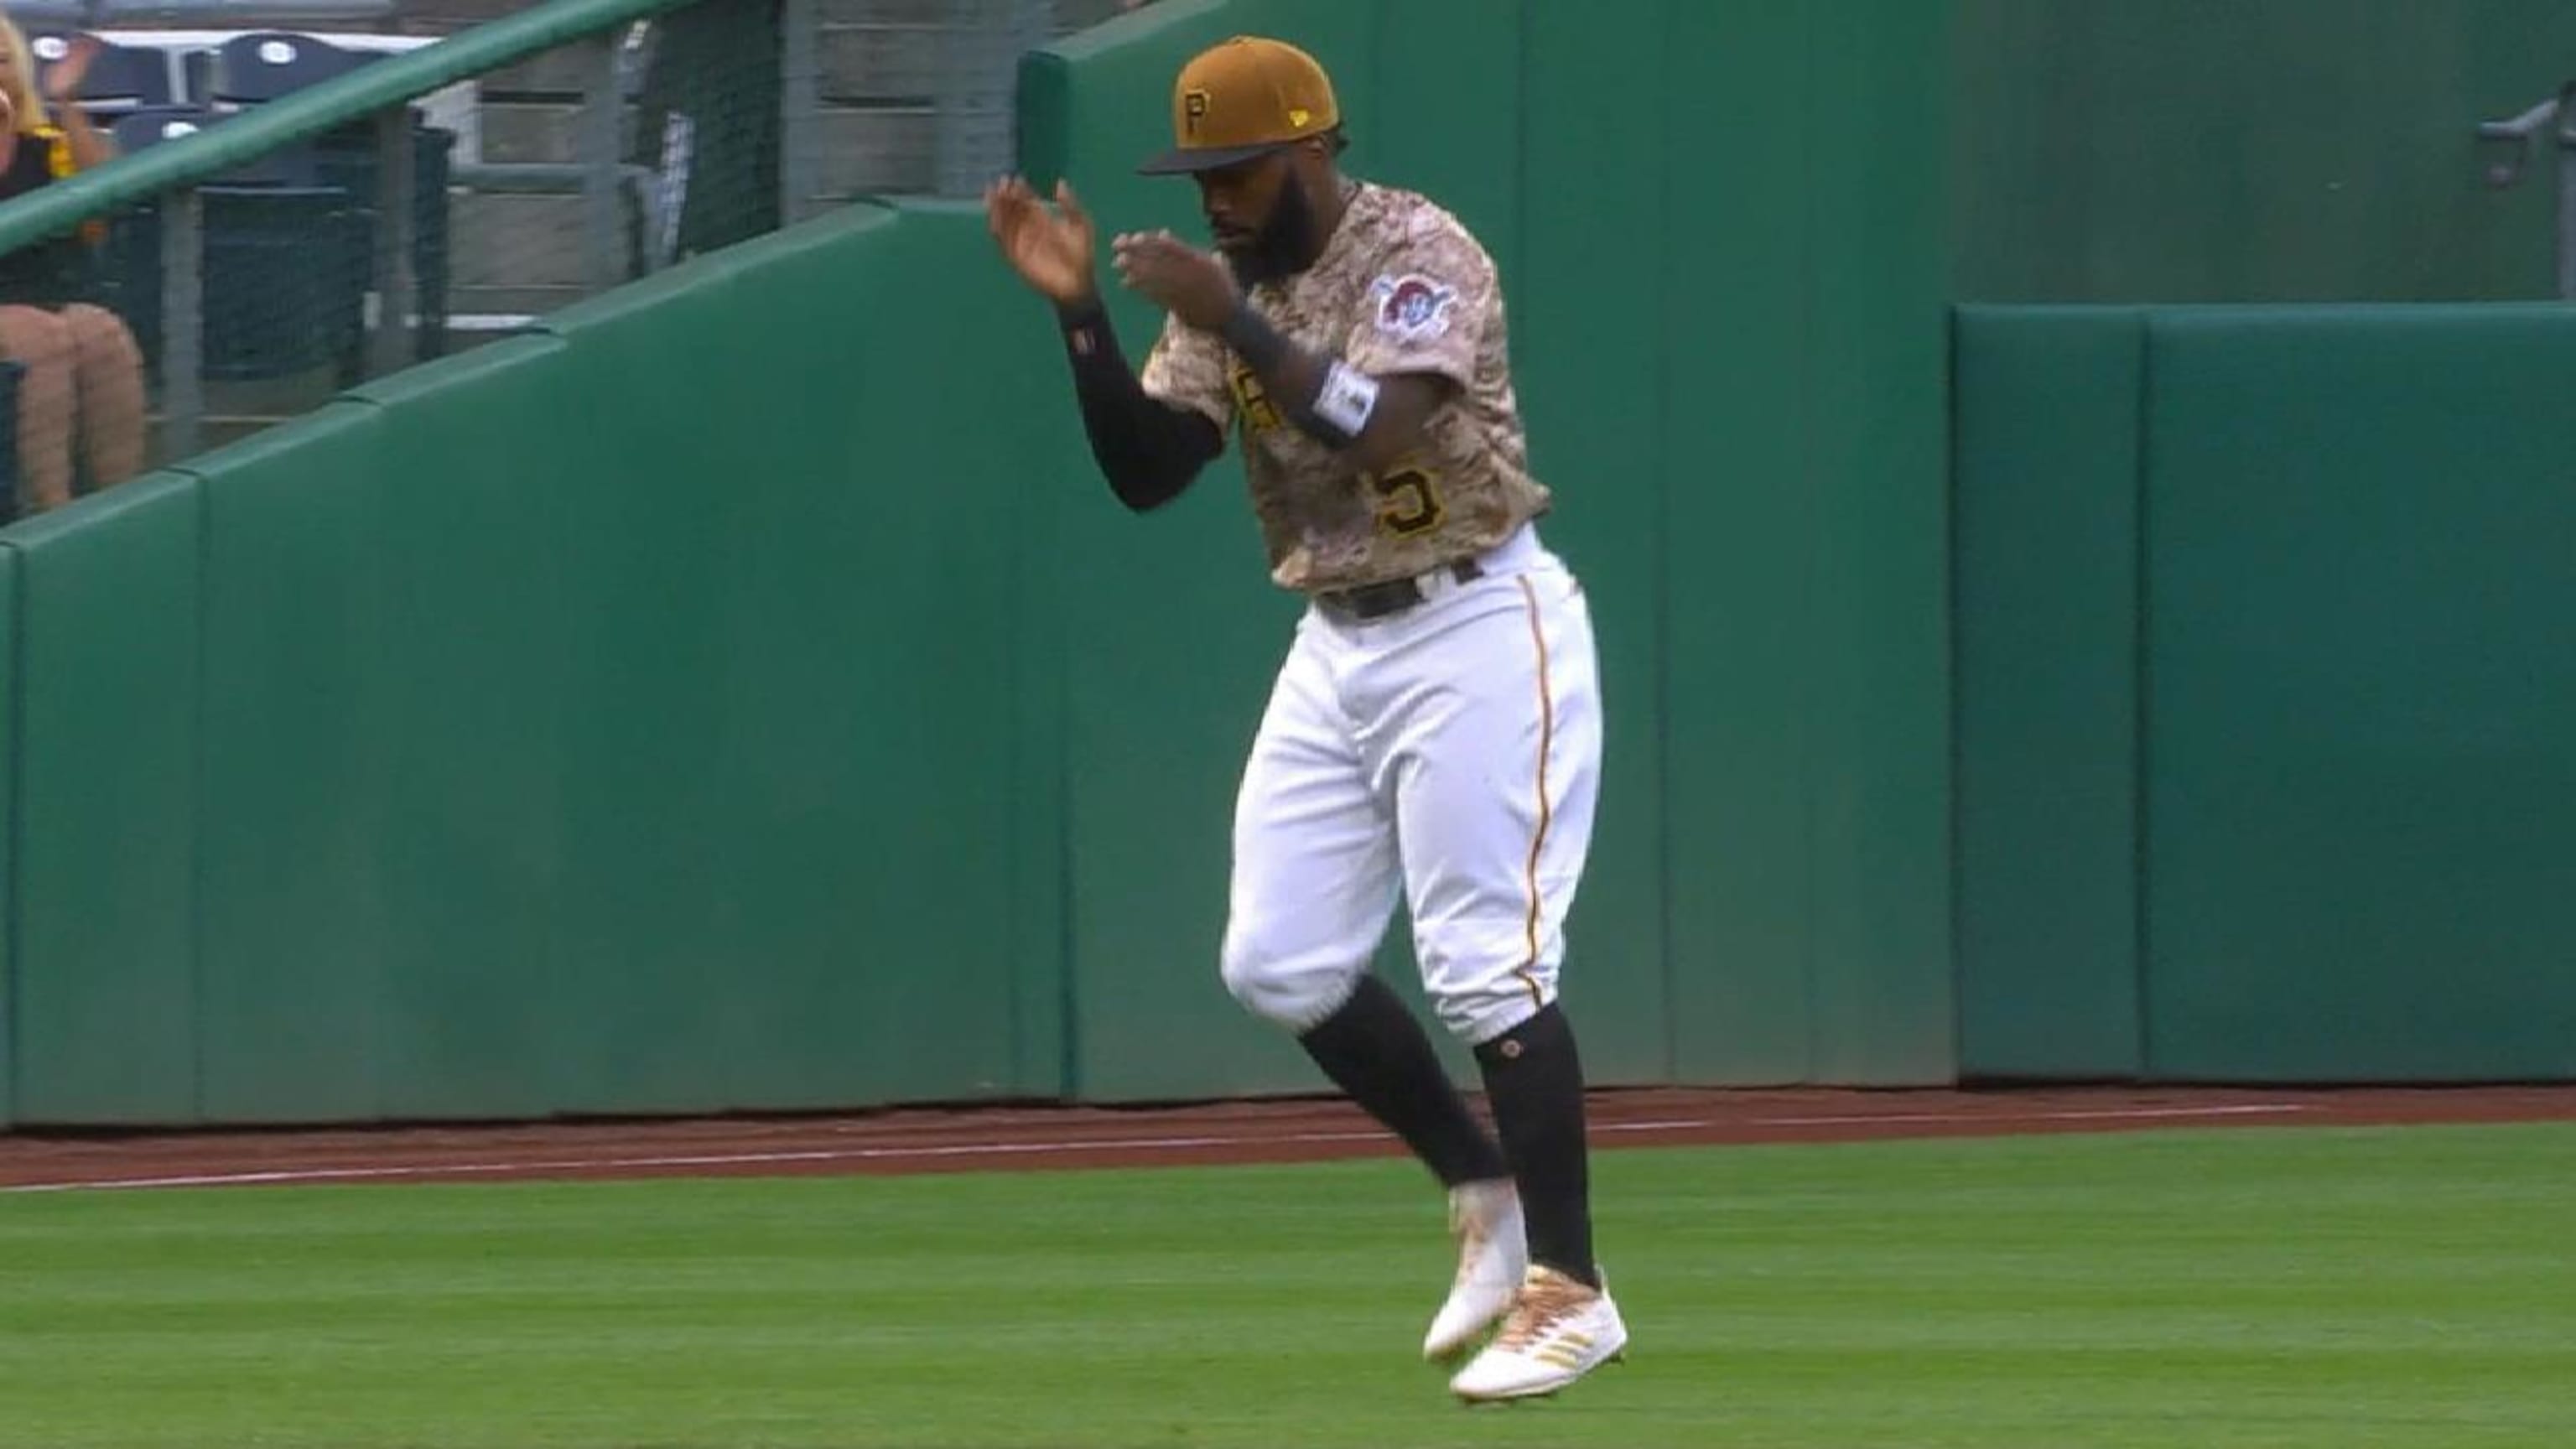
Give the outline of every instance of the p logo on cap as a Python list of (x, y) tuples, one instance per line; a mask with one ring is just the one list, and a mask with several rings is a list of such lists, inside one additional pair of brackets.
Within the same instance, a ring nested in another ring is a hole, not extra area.
[(1310, 54), (1283, 41), (1239, 35), (1198, 54), (1182, 68), (1173, 90), (1173, 149), (1138, 168), (1143, 174), (1180, 174), (1213, 170), (1241, 162), (1333, 129), (1341, 120), (1329, 77)]

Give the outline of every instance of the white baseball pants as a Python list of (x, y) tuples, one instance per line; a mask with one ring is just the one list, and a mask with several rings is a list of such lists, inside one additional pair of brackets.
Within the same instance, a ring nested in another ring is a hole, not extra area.
[(1445, 1027), (1473, 1045), (1510, 1031), (1555, 998), (1565, 922), (1589, 848), (1600, 768), (1601, 718), (1591, 621), (1579, 583), (1527, 528), (1480, 560), (1485, 576), (1461, 584), (1444, 572), (1425, 579), (1426, 601), (1387, 618), (1357, 623), (1312, 605), (1300, 621), (1247, 762), (1235, 813), (1230, 913), (1221, 962), (1225, 985), (1251, 1011), (1301, 1033), (1340, 1009), (1367, 968), (1403, 889), (1423, 984)]

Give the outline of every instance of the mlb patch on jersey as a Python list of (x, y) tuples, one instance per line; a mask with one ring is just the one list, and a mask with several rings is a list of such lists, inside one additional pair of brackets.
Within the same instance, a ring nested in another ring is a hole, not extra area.
[(1443, 336), (1449, 328), (1449, 312), (1457, 297), (1456, 290), (1420, 274), (1382, 275), (1371, 283), (1369, 291), (1376, 304), (1376, 328), (1382, 333), (1410, 342)]

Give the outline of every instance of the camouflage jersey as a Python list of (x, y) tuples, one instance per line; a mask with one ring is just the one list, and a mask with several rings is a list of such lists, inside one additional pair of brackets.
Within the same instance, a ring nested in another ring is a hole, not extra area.
[(1249, 301), (1284, 337), (1376, 376), (1426, 372), (1450, 379), (1457, 387), (1427, 420), (1424, 445), (1375, 477), (1365, 477), (1286, 420), (1220, 336), (1168, 320), (1142, 371), (1147, 394), (1198, 411), (1222, 427), (1239, 426), (1251, 499), (1277, 584), (1312, 594), (1411, 576), (1493, 547), (1549, 507), (1550, 495), (1530, 474), (1509, 368), (1504, 307), (1493, 263), (1457, 219), (1419, 194), (1358, 182), (1323, 253), (1306, 272), (1251, 288)]

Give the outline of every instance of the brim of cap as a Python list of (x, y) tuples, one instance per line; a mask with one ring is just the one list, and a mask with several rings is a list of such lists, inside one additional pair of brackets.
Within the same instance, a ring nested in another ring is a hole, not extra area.
[(1148, 175), (1194, 174), (1224, 168), (1293, 146), (1295, 140), (1222, 148), (1175, 148), (1139, 166), (1137, 174)]

